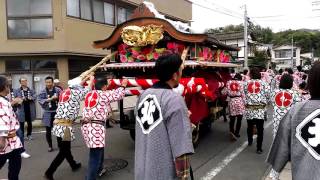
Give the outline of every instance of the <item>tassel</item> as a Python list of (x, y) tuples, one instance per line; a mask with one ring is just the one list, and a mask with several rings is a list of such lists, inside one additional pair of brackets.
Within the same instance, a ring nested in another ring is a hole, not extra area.
[(71, 141), (71, 133), (69, 127), (66, 127), (64, 132), (63, 141)]

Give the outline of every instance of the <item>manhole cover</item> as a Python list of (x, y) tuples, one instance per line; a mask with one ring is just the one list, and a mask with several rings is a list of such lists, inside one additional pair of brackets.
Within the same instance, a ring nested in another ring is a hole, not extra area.
[(104, 162), (104, 168), (105, 168), (107, 173), (114, 171), (117, 171), (125, 168), (126, 166), (127, 168), (128, 162), (122, 159), (105, 159)]

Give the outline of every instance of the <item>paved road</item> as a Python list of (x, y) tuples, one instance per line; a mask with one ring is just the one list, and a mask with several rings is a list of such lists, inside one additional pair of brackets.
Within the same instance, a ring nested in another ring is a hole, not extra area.
[[(268, 167), (265, 161), (270, 145), (272, 137), (272, 131), (271, 126), (265, 129), (264, 152), (261, 156), (255, 153), (255, 144), (251, 147), (247, 147), (246, 142), (246, 123), (244, 120), (241, 132), (241, 138), (235, 142), (230, 142), (228, 134), (228, 124), (218, 119), (213, 125), (212, 131), (205, 135), (201, 140), (196, 150), (196, 154), (192, 155), (192, 164), (194, 171), (195, 179), (233, 180), (261, 180), (265, 173)], [(129, 165), (125, 168), (117, 171), (111, 172), (100, 179), (117, 180), (124, 180), (133, 179), (133, 170), (134, 142), (130, 139), (129, 132), (116, 127), (107, 130), (107, 146), (105, 150), (105, 159), (115, 159), (119, 158), (127, 161)], [(24, 159), (20, 176), (21, 180), (38, 180), (42, 178), (44, 172), (53, 159), (57, 152), (47, 152), (47, 145), (45, 141), (45, 135), (41, 129), (35, 129), (40, 133), (34, 134), (34, 140), (26, 143), (27, 150), (33, 156), (29, 159)], [(88, 151), (82, 140), (78, 125), (77, 127), (76, 134), (78, 138), (72, 143), (72, 149), (75, 159), (83, 163), (83, 167), (77, 172), (72, 172), (66, 161), (60, 166), (54, 176), (58, 180), (67, 180), (84, 179), (87, 167), (88, 155)], [(7, 170), (6, 165), (0, 172), (0, 179), (6, 178)], [(271, 123), (269, 119), (265, 124)], [(56, 148), (56, 141), (54, 145)]]

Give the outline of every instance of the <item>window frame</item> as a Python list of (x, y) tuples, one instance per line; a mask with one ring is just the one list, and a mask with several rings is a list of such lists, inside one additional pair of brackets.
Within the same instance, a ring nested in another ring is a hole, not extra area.
[[(7, 70), (11, 72), (17, 71), (21, 72), (38, 71), (56, 71), (58, 68), (58, 60), (55, 58), (47, 58), (39, 57), (41, 58), (33, 57), (12, 57), (14, 58), (9, 58), (5, 59), (5, 65)], [(23, 61), (27, 61), (28, 63), (29, 68), (27, 69), (16, 68), (12, 69), (13, 68), (8, 68), (8, 61), (10, 64), (10, 61), (19, 61), (19, 62)], [(52, 68), (35, 68), (35, 61), (52, 61), (54, 62), (56, 67)]]
[[(121, 7), (127, 9), (131, 8), (133, 12), (136, 6), (122, 2), (118, 2), (113, 0), (98, 0), (104, 3), (112, 4), (113, 6), (113, 24), (112, 24), (105, 22), (104, 23), (100, 22), (94, 21), (94, 16), (93, 1), (95, 0), (90, 0), (90, 5), (92, 17), (92, 20), (89, 20), (81, 18), (81, 0), (77, 0), (79, 1), (79, 17), (73, 16), (68, 14), (68, 7), (66, 4), (66, 12), (67, 12), (66, 16), (72, 18), (78, 19), (84, 21), (96, 23), (106, 25), (112, 26), (116, 26), (119, 24), (118, 21), (118, 7)], [(105, 19), (105, 15), (104, 13), (104, 17)]]
[[(51, 15), (47, 14), (32, 15), (24, 16), (9, 16), (8, 13), (8, 1), (10, 0), (6, 0), (5, 3), (6, 3), (5, 8), (6, 6), (6, 21), (7, 35), (7, 39), (11, 40), (20, 39), (53, 39), (54, 35), (54, 29), (53, 12), (53, 0), (49, 0), (51, 1)], [(50, 36), (42, 37), (35, 37), (37, 36), (31, 37), (33, 36), (25, 37), (10, 37), (9, 34), (9, 20), (31, 20), (33, 19), (51, 19), (52, 21), (51, 32), (52, 32)], [(30, 9), (30, 5), (29, 3), (29, 7)]]
[[(128, 20), (127, 16), (128, 18), (128, 9), (132, 8), (132, 14), (134, 10), (134, 9), (128, 5), (120, 4), (116, 4), (118, 5), (114, 8), (116, 8), (116, 13), (115, 11), (116, 17), (115, 15), (116, 22), (117, 24), (121, 24), (127, 21)], [(121, 8), (125, 9), (125, 14), (126, 12), (125, 16), (126, 20), (124, 22), (120, 23), (118, 22), (119, 20), (118, 14), (119, 16), (118, 12), (119, 8)]]

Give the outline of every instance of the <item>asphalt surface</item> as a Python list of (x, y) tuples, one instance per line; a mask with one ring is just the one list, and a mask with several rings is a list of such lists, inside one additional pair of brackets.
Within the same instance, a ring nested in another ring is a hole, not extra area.
[[(241, 132), (241, 138), (234, 142), (230, 142), (228, 131), (228, 123), (219, 120), (214, 122), (211, 131), (202, 137), (198, 146), (195, 150), (196, 152), (192, 157), (192, 165), (194, 172), (195, 179), (233, 180), (260, 180), (265, 176), (268, 166), (265, 162), (270, 146), (272, 139), (272, 125), (265, 129), (264, 137), (263, 154), (259, 155), (255, 153), (255, 143), (250, 147), (246, 147), (246, 121), (243, 120)], [(134, 167), (134, 143), (131, 139), (128, 131), (123, 130), (116, 126), (107, 130), (107, 145), (105, 149), (105, 153), (106, 165), (110, 165), (110, 162), (117, 165), (112, 167), (119, 167), (125, 165), (116, 159), (124, 160), (129, 164), (122, 170), (112, 169), (104, 176), (99, 179), (118, 180), (126, 180), (133, 179)], [(45, 139), (45, 134), (42, 129), (35, 129), (34, 140), (25, 142), (27, 151), (32, 157), (28, 159), (23, 159), (22, 168), (20, 174), (20, 180), (35, 180), (44, 179), (43, 175), (58, 151), (51, 152), (47, 152), (47, 145)], [(60, 166), (54, 175), (55, 179), (60, 180), (67, 180), (84, 179), (86, 174), (88, 158), (88, 150), (83, 141), (78, 125), (76, 128), (76, 135), (77, 139), (72, 143), (72, 151), (75, 159), (82, 163), (82, 168), (78, 172), (73, 172), (66, 161)], [(5, 179), (7, 175), (7, 164), (0, 172), (0, 179)], [(56, 140), (54, 138), (54, 146), (57, 150)], [(265, 125), (271, 122), (270, 117)], [(236, 155), (233, 153), (237, 151)]]

